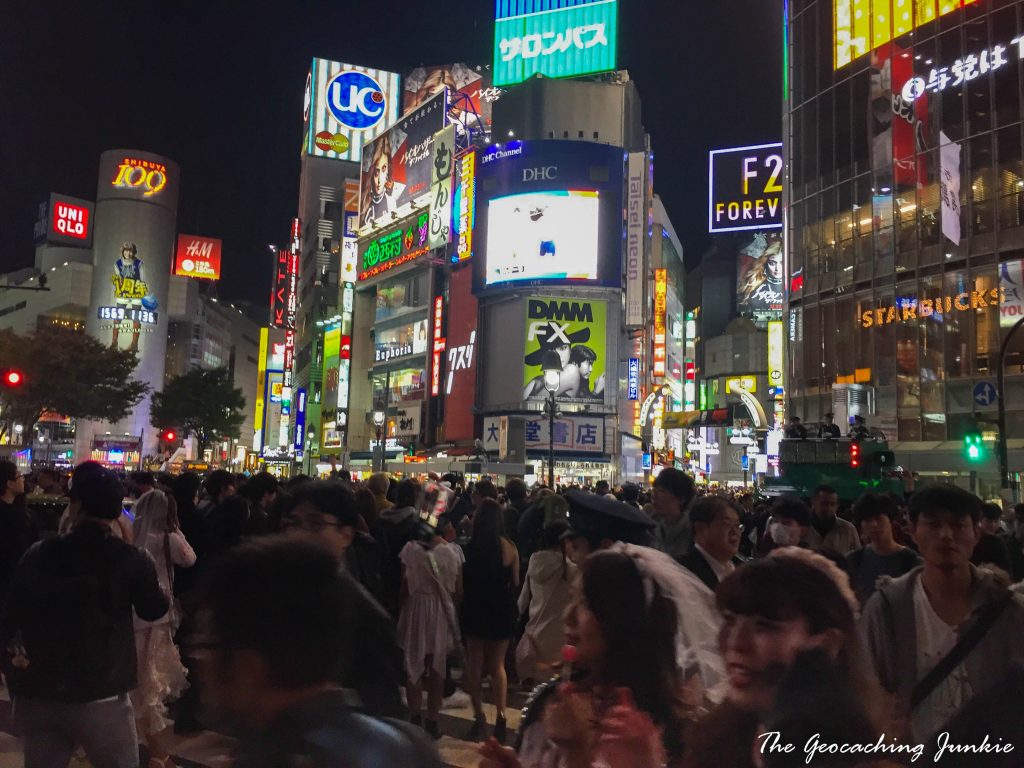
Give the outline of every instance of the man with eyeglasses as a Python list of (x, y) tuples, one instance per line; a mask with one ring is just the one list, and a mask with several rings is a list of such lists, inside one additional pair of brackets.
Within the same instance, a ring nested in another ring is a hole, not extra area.
[(722, 496), (704, 496), (696, 499), (690, 507), (689, 514), (694, 533), (694, 549), (680, 560), (681, 564), (692, 572), (713, 591), (718, 583), (744, 562), (738, 555), (741, 533), (740, 514), (734, 502)]
[(351, 618), (357, 628), (352, 658), (344, 660), (341, 683), (358, 694), (364, 711), (372, 715), (397, 717), (403, 714), (399, 690), (405, 681), (404, 660), (397, 643), (393, 621), (373, 594), (380, 594), (380, 553), (375, 540), (360, 529), (362, 520), (357, 510), (354, 494), (339, 481), (314, 481), (298, 486), (282, 502), (282, 528), (288, 535), (316, 543), (334, 556), (342, 570), (347, 571), (360, 585), (357, 614)]

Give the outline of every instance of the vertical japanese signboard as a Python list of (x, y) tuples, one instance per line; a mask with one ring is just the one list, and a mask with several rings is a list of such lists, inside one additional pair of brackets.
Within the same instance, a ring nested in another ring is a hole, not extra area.
[(456, 209), (455, 224), (458, 237), (456, 253), (456, 260), (460, 262), (471, 258), (473, 251), (473, 231), (475, 219), (476, 173), (476, 150), (474, 149), (459, 158), (456, 195)]
[(655, 378), (662, 378), (666, 375), (667, 339), (667, 269), (656, 269), (655, 274), (653, 355), (652, 374)]
[(433, 158), (431, 174), (430, 221), (428, 244), (430, 249), (445, 247), (451, 240), (451, 227), (453, 206), (452, 189), (454, 162), (455, 129), (453, 125), (449, 125), (433, 137)]
[(776, 399), (781, 399), (781, 394), (784, 383), (784, 328), (782, 320), (773, 320), (768, 323), (768, 352), (769, 388), (775, 388), (776, 394)]
[(437, 296), (434, 301), (433, 316), (433, 340), (431, 370), (431, 395), (436, 396), (440, 395), (441, 381), (441, 364), (447, 340), (443, 337), (443, 316), (444, 300), (443, 296)]
[(472, 292), (472, 268), (466, 267), (452, 271), (449, 286), (445, 365), (445, 416), (443, 424), (443, 439), (447, 442), (471, 440), (476, 436), (474, 408), (476, 392), (477, 328), (478, 303)]
[(646, 278), (644, 257), (646, 212), (645, 208), (644, 179), (646, 172), (645, 153), (631, 153), (628, 160), (626, 210), (626, 316), (625, 323), (628, 328), (635, 328), (644, 326), (644, 303)]

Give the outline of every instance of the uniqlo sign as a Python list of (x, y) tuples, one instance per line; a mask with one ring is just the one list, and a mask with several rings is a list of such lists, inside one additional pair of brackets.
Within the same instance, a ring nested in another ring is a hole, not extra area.
[(93, 204), (88, 201), (56, 194), (50, 195), (48, 223), (39, 222), (45, 226), (46, 240), (51, 243), (91, 248), (93, 219)]
[(174, 274), (180, 276), (216, 280), (220, 278), (222, 241), (218, 239), (189, 235), (178, 235)]

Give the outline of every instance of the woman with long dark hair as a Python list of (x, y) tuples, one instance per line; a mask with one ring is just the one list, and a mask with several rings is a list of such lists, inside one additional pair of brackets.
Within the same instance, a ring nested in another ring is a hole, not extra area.
[(494, 737), (503, 743), (507, 732), (505, 713), (508, 683), (504, 664), (507, 647), (515, 632), (516, 616), (516, 595), (519, 585), (519, 557), (515, 545), (504, 536), (503, 510), (500, 504), (492, 499), (483, 499), (474, 515), (472, 536), (465, 549), (464, 594), (461, 615), (461, 626), (466, 645), (466, 688), (471, 697), (474, 711), (474, 724), (466, 739), (475, 742), (485, 736), (486, 720), (482, 704), (482, 680), (485, 675), (490, 677), (496, 713)]
[(574, 650), (571, 669), (563, 669), (563, 679), (571, 676), (572, 681), (544, 686), (535, 693), (520, 727), (516, 754), (491, 742), (480, 748), (483, 755), (498, 765), (531, 768), (553, 768), (564, 765), (657, 766), (677, 761), (682, 753), (683, 730), (689, 713), (683, 699), (684, 673), (679, 664), (681, 636), (680, 610), (686, 604), (690, 577), (664, 554), (645, 548), (621, 545), (615, 550), (595, 552), (582, 564), (574, 586), (574, 597), (566, 616), (566, 641)]

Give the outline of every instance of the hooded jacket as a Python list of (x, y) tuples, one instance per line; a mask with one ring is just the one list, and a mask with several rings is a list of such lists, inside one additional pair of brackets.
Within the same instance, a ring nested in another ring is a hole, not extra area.
[[(918, 671), (916, 626), (914, 604), (914, 588), (923, 571), (923, 565), (898, 578), (885, 580), (866, 604), (860, 622), (861, 634), (873, 668), (883, 687), (898, 698), (901, 706), (908, 710), (914, 688), (921, 676)], [(964, 666), (975, 696), (982, 694), (999, 683), (1011, 664), (1024, 664), (1024, 599), (1017, 594), (964, 661)], [(979, 570), (971, 565), (972, 585), (970, 614), (955, 631), (961, 637), (977, 620), (986, 607), (1006, 593), (1007, 589), (988, 571)]]

